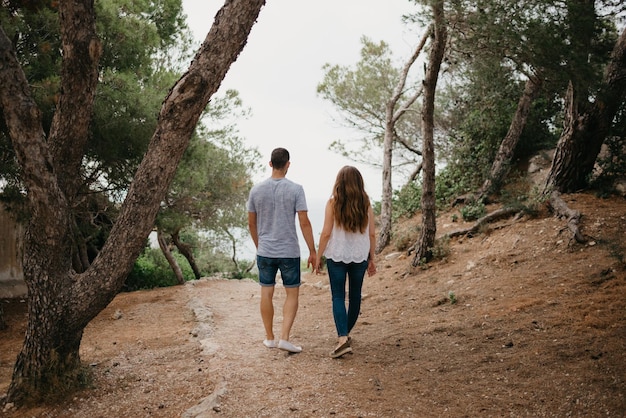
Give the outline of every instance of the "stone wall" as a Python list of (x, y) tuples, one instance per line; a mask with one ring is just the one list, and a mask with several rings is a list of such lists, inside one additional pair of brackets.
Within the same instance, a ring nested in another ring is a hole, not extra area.
[(9, 215), (0, 204), (0, 298), (13, 298), (26, 296), (27, 290), (23, 277), (21, 261), (21, 254), (23, 230), (22, 226), (14, 221), (10, 214)]

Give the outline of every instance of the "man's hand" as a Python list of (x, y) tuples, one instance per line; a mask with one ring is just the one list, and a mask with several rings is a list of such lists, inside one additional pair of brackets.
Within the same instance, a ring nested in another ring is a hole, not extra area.
[(316, 253), (314, 252), (311, 252), (307, 261), (307, 268), (309, 268), (310, 267), (313, 272), (317, 271), (318, 266)]

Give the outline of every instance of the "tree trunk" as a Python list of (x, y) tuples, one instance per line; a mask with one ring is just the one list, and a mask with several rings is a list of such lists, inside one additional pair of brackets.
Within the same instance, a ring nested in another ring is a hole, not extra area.
[[(381, 210), (379, 230), (379, 235), (375, 251), (376, 253), (380, 253), (390, 241), (392, 213), (392, 180), (391, 175), (393, 140), (393, 126), (389, 127), (391, 118), (390, 116), (387, 120), (383, 144), (382, 190), (381, 205)], [(395, 104), (387, 103), (387, 114), (390, 115)]]
[(179, 284), (184, 284), (185, 280), (181, 269), (178, 263), (172, 254), (166, 241), (161, 230), (159, 228), (157, 231), (157, 240), (160, 248), (168, 263), (172, 269), (178, 283)]
[[(80, 148), (85, 142), (78, 139), (72, 145), (72, 135), (82, 133), (90, 120), (73, 120), (75, 127), (62, 127), (63, 123), (71, 123), (72, 119), (55, 116), (49, 137), (45, 137), (42, 126), (41, 113), (33, 99), (26, 79), (10, 42), (2, 30), (0, 34), (0, 92), (2, 108), (27, 190), (30, 215), (23, 242), (23, 270), (28, 292), (28, 320), (24, 344), (16, 360), (11, 384), (8, 391), (8, 402), (19, 402), (30, 399), (36, 401), (44, 399), (46, 392), (54, 393), (55, 388), (71, 386), (67, 383), (78, 381), (80, 372), (79, 345), (86, 322), (72, 306), (75, 298), (81, 296), (73, 293), (73, 286), (76, 278), (72, 268), (72, 215), (65, 192), (74, 190), (69, 167), (62, 170), (57, 164), (75, 165), (70, 154), (65, 162), (56, 153), (62, 143)], [(99, 50), (95, 35), (93, 2), (59, 2), (59, 11), (63, 40), (64, 61), (62, 73), (65, 77), (76, 76), (76, 86), (69, 86), (72, 80), (62, 80), (63, 96), (71, 92), (77, 97), (61, 97), (58, 104), (60, 111), (75, 111), (82, 117), (91, 113), (95, 88)], [(69, 65), (82, 69), (82, 74), (70, 74)], [(79, 106), (68, 105), (73, 99)]]
[(379, 236), (375, 250), (378, 255), (388, 244), (391, 236), (392, 218), (392, 164), (393, 146), (395, 138), (395, 124), (406, 112), (414, 103), (421, 94), (421, 88), (394, 112), (402, 95), (410, 69), (417, 59), (425, 44), (432, 29), (430, 26), (425, 32), (420, 42), (409, 59), (404, 66), (399, 80), (394, 89), (392, 96), (386, 103), (385, 130), (383, 145), (383, 175), (380, 222), (379, 229)]
[(2, 304), (0, 302), (0, 330), (4, 330), (8, 328), (7, 327), (6, 321), (4, 317), (4, 313)]
[(565, 128), (558, 143), (552, 165), (546, 181), (544, 193), (548, 194), (552, 191), (557, 191), (562, 193), (573, 192), (585, 187), (603, 143), (610, 129), (613, 119), (626, 99), (626, 29), (624, 29), (615, 45), (611, 55), (611, 61), (607, 67), (602, 85), (593, 103), (585, 113), (579, 114), (577, 97), (578, 93), (574, 86), (570, 83), (567, 96), (568, 104)]
[(423, 178), (421, 207), (422, 211), (422, 226), (419, 240), (415, 246), (416, 250), (412, 264), (413, 268), (423, 261), (429, 261), (432, 257), (432, 248), (434, 247), (436, 230), (435, 163), (434, 140), (434, 108), (435, 96), (439, 72), (444, 55), (447, 38), (447, 31), (444, 16), (443, 0), (437, 0), (432, 5), (434, 21), (433, 41), (431, 45), (424, 83), (424, 91), (422, 115), (423, 137)]
[[(196, 280), (198, 280), (202, 277), (192, 252), (192, 247), (185, 243), (180, 240), (179, 231), (177, 231), (171, 235), (174, 244), (178, 250), (187, 260), (194, 274)], [(182, 272), (181, 275), (182, 278)]]
[(508, 173), (514, 152), (527, 121), (528, 116), (530, 112), (532, 103), (541, 89), (541, 79), (538, 77), (531, 77), (526, 81), (523, 94), (520, 98), (516, 111), (507, 133), (500, 146), (491, 168), (490, 174), (481, 187), (477, 194), (477, 200), (481, 200), (491, 193), (496, 193), (500, 187), (504, 178)]
[(81, 369), (79, 349), (84, 327), (117, 295), (152, 229), (157, 211), (200, 116), (212, 95), (217, 91), (226, 73), (241, 51), (265, 1), (261, 0), (227, 0), (216, 16), (212, 27), (190, 67), (165, 98), (158, 120), (158, 125), (109, 236), (101, 251), (87, 270), (79, 274), (72, 269), (72, 216), (69, 203), (77, 193), (80, 164), (91, 114), (91, 106), (96, 87), (99, 44), (95, 39), (93, 2), (59, 1), (63, 41), (62, 93), (48, 139), (43, 132), (40, 112), (35, 103), (10, 41), (0, 28), (0, 104), (22, 172), (28, 196), (31, 217), (24, 238), (23, 264), (28, 293), (28, 323), (23, 346), (18, 356), (6, 400), (19, 405), (29, 400), (39, 401), (79, 384)]
[(236, 255), (237, 255), (237, 240), (233, 234), (227, 229), (229, 228), (223, 228), (224, 233), (228, 236), (231, 242), (231, 248), (232, 250), (231, 255), (231, 259), (233, 262), (236, 269), (238, 273), (240, 269), (240, 267), (238, 263)]
[(560, 192), (553, 191), (550, 195), (550, 197), (548, 201), (550, 209), (560, 218), (565, 218), (567, 222), (567, 226), (575, 240), (579, 243), (583, 244), (588, 241), (580, 231), (578, 226), (582, 215), (579, 211), (570, 209), (560, 196)]

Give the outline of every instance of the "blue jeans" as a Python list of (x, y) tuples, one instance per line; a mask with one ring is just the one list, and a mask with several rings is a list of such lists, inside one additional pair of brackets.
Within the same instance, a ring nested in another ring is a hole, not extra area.
[(259, 282), (261, 286), (275, 286), (276, 282), (276, 276), (279, 269), (280, 271), (283, 284), (285, 288), (299, 287), (301, 284), (301, 275), (300, 258), (270, 258), (257, 255), (257, 266), (259, 270)]
[[(361, 291), (365, 274), (368, 264), (367, 260), (359, 263), (350, 263), (336, 262), (327, 258), (327, 266), (330, 282), (332, 301), (333, 315), (338, 336), (347, 336), (356, 323), (360, 312), (361, 298)], [(346, 276), (348, 279), (348, 309), (346, 309), (345, 299), (346, 297)]]

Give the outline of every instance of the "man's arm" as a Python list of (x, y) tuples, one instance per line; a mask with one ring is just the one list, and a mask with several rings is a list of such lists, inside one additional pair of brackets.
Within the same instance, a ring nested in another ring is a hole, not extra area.
[(257, 216), (256, 212), (248, 212), (248, 225), (249, 231), (254, 243), (256, 248), (258, 249), (258, 242), (257, 221)]
[(312, 227), (309, 219), (307, 211), (297, 211), (301, 231), (306, 243), (310, 253), (307, 263), (307, 269), (310, 265), (313, 271), (317, 270), (317, 259)]

